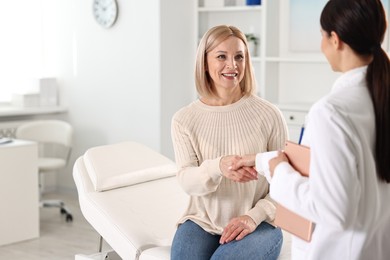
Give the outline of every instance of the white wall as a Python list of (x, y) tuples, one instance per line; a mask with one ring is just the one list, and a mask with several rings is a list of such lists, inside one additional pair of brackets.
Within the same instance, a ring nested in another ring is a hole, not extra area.
[(173, 159), (170, 134), (170, 121), (174, 112), (191, 101), (193, 90), (194, 35), (193, 31), (194, 13), (192, 1), (168, 0), (161, 1), (118, 0), (119, 14), (116, 24), (110, 29), (103, 29), (92, 19), (92, 0), (44, 0), (45, 17), (44, 30), (46, 46), (46, 70), (58, 78), (60, 89), (60, 103), (68, 107), (68, 113), (60, 117), (69, 121), (75, 127), (74, 150), (67, 173), (58, 176), (58, 187), (63, 190), (75, 190), (71, 170), (75, 160), (89, 148), (98, 145), (114, 143), (127, 140), (137, 141), (143, 143)]
[(160, 7), (161, 59), (160, 63), (161, 75), (161, 125), (161, 152), (173, 159), (174, 155), (170, 134), (170, 126), (172, 117), (179, 107), (186, 105), (191, 102), (196, 95), (194, 76), (195, 56), (197, 45), (195, 30), (195, 15), (196, 1), (178, 0), (161, 0)]

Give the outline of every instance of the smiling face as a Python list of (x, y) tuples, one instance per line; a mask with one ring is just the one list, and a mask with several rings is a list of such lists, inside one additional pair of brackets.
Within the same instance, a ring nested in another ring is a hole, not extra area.
[(207, 53), (207, 70), (214, 84), (217, 93), (220, 93), (222, 91), (239, 91), (241, 92), (239, 84), (244, 77), (245, 67), (245, 45), (242, 40), (234, 36), (229, 36), (226, 40), (222, 42), (211, 51)]

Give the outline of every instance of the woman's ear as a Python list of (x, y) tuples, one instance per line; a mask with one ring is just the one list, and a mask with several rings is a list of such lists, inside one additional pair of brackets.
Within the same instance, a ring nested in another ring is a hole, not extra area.
[(339, 37), (336, 32), (332, 31), (331, 34), (331, 42), (335, 49), (340, 50), (342, 47), (343, 43), (341, 39)]

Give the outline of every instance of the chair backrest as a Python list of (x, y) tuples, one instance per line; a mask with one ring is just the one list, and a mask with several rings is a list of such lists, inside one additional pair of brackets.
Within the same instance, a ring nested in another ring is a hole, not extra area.
[(73, 127), (68, 123), (64, 121), (58, 120), (39, 120), (35, 121), (28, 122), (17, 127), (15, 135), (17, 139), (21, 139), (34, 141), (38, 143), (38, 147), (39, 157), (46, 158), (57, 158), (65, 160), (65, 163), (67, 163), (72, 149)]
[(35, 121), (32, 121), (19, 126), (16, 130), (16, 138), (35, 141), (41, 143), (51, 143), (60, 144), (67, 147), (71, 147), (73, 132), (73, 127), (68, 123), (64, 121), (56, 120), (39, 120)]

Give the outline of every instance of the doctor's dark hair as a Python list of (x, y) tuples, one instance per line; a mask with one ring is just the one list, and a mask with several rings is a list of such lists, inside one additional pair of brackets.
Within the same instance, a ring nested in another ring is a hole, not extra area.
[(195, 82), (197, 91), (200, 96), (207, 97), (211, 97), (216, 95), (213, 82), (207, 70), (207, 54), (228, 38), (231, 37), (236, 37), (244, 43), (245, 47), (245, 66), (244, 77), (239, 84), (243, 95), (249, 95), (254, 93), (256, 88), (256, 83), (251, 60), (248, 48), (248, 43), (245, 34), (240, 31), (237, 27), (226, 25), (218, 25), (208, 30), (203, 36), (199, 44), (196, 55), (195, 74)]
[(364, 57), (372, 57), (372, 62), (368, 65), (366, 77), (367, 86), (373, 102), (375, 114), (375, 126), (376, 132), (375, 151), (376, 165), (378, 177), (385, 182), (390, 183), (390, 159), (388, 158), (390, 153), (390, 65), (389, 58), (381, 46), (386, 31), (387, 23), (384, 9), (380, 0), (329, 0), (323, 9), (320, 20), (322, 29), (329, 35), (332, 31), (336, 33), (342, 41), (349, 45), (355, 53)]

